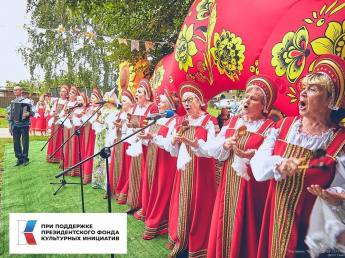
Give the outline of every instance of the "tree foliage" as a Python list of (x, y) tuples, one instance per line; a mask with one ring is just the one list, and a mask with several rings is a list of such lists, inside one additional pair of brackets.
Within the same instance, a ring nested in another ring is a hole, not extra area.
[[(118, 38), (133, 39), (146, 41), (175, 43), (182, 24), (192, 3), (192, 0), (182, 1), (167, 0), (163, 1), (159, 0), (136, 1), (124, 0), (120, 1), (94, 0), (28, 0), (27, 10), (31, 15), (31, 23), (27, 27), (29, 35), (29, 45), (21, 46), (19, 50), (22, 54), (24, 62), (29, 69), (33, 82), (36, 77), (35, 72), (38, 68), (44, 71), (44, 78), (43, 87), (56, 87), (64, 83), (72, 85), (91, 87), (103, 87), (104, 91), (114, 86), (119, 63), (126, 60), (134, 64), (144, 55), (146, 56), (144, 42), (140, 42), (140, 51), (131, 51), (130, 46), (119, 44), (117, 40), (110, 42), (105, 42), (102, 37), (88, 38), (83, 32), (90, 32), (97, 35), (103, 35)], [(164, 56), (172, 52), (173, 48), (169, 45), (155, 45), (155, 49), (146, 53), (153, 66)], [(43, 32), (36, 28), (49, 29)], [(57, 28), (64, 28), (60, 33)]]

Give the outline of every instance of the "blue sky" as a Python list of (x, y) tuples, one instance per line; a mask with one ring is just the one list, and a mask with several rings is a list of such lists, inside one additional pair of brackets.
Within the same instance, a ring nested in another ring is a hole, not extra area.
[(21, 80), (30, 79), (29, 70), (25, 67), (20, 54), (16, 51), (22, 42), (25, 45), (27, 45), (27, 34), (26, 30), (16, 28), (16, 25), (23, 25), (24, 23), (28, 24), (30, 17), (26, 15), (26, 0), (0, 0), (0, 70), (0, 86), (4, 86), (7, 79), (8, 80), (17, 82)]

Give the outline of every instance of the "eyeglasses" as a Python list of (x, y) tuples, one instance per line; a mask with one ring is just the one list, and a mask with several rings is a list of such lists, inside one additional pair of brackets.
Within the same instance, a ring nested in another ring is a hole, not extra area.
[(195, 97), (189, 97), (189, 98), (182, 100), (181, 101), (182, 105), (184, 105), (191, 104), (194, 98)]

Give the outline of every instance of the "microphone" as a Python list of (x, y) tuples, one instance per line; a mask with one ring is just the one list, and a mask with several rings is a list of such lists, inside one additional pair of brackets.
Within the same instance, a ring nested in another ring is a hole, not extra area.
[(149, 120), (157, 120), (161, 118), (169, 118), (173, 116), (174, 116), (174, 111), (170, 110), (167, 110), (163, 113), (153, 114), (149, 116), (148, 116), (144, 119)]
[(109, 98), (109, 99), (105, 101), (101, 101), (94, 103), (97, 104), (103, 104), (101, 105), (108, 103), (115, 103), (115, 99), (113, 98)]
[(65, 109), (69, 110), (72, 110), (79, 107), (83, 106), (83, 104), (76, 104), (78, 105), (71, 107)]

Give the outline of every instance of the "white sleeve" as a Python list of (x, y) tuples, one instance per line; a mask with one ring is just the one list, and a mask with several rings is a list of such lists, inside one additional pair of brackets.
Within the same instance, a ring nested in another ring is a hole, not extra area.
[(208, 141), (207, 147), (208, 149), (208, 155), (215, 158), (221, 161), (222, 161), (226, 160), (229, 156), (230, 154), (230, 150), (225, 150), (223, 147), (223, 145), (226, 140), (225, 136), (226, 130), (230, 127), (226, 126), (223, 126), (220, 132), (217, 136), (213, 142)]
[(160, 145), (160, 147), (165, 149), (167, 152), (171, 152), (170, 153), (173, 157), (177, 157), (179, 152), (179, 144), (177, 143), (173, 145), (171, 142), (173, 140), (173, 136), (177, 133), (176, 130), (176, 128), (175, 128), (171, 131), (173, 132), (164, 139), (166, 140), (161, 141), (158, 146)]
[(342, 191), (341, 190), (341, 189), (345, 190), (345, 153), (342, 151), (340, 151), (336, 158), (338, 162), (337, 162), (336, 166), (336, 170), (334, 179), (330, 187), (330, 188), (334, 188), (336, 187), (338, 192)]
[[(176, 120), (175, 118), (169, 125), (168, 128), (168, 132), (166, 137), (164, 137), (160, 135), (156, 135), (152, 140), (152, 142), (156, 144), (159, 148), (164, 149), (166, 148), (163, 146), (167, 145), (167, 141), (169, 141), (168, 137), (171, 136), (175, 128)], [(170, 142), (172, 139), (171, 137)]]
[(285, 159), (277, 155), (272, 156), (273, 152), (279, 133), (279, 129), (271, 128), (268, 137), (260, 147), (251, 160), (250, 163), (252, 170), (254, 176), (257, 181), (265, 181), (274, 178), (278, 181), (284, 179), (285, 175), (279, 173), (275, 168), (282, 163)]
[(208, 147), (210, 143), (214, 142), (215, 138), (215, 126), (211, 120), (209, 120), (206, 125), (207, 135), (207, 139), (206, 143), (203, 139), (198, 139), (198, 141), (199, 147), (197, 148), (191, 147), (191, 149), (197, 157), (202, 157), (210, 158), (213, 157), (208, 154)]

